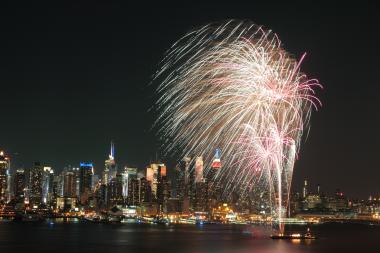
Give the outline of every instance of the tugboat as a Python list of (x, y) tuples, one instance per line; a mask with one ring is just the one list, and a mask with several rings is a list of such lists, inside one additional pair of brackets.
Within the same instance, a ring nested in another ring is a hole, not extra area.
[(308, 228), (306, 233), (304, 234), (297, 233), (289, 234), (284, 234), (280, 233), (276, 235), (271, 235), (270, 237), (273, 239), (280, 239), (291, 240), (295, 239), (304, 240), (312, 240), (317, 239), (317, 237), (311, 234), (310, 229)]

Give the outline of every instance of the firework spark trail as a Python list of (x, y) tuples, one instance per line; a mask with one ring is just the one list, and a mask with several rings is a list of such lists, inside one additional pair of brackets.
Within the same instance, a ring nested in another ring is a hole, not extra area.
[(304, 54), (299, 62), (283, 49), (277, 35), (250, 22), (230, 20), (221, 24), (210, 24), (186, 34), (169, 49), (155, 77), (156, 81), (160, 79), (158, 107), (160, 115), (157, 121), (167, 154), (179, 151), (181, 157), (194, 157), (202, 155), (205, 161), (212, 161), (214, 148), (220, 148), (223, 153), (223, 165), (217, 179), (226, 185), (226, 191), (232, 192), (227, 186), (251, 189), (263, 185), (270, 190), (270, 198), (277, 201), (272, 205), (280, 220), (282, 216), (282, 207), (287, 205), (294, 161), (298, 152), (303, 131), (307, 126), (312, 107), (317, 109), (320, 103), (314, 92), (315, 87), (321, 87), (317, 80), (308, 78), (299, 70)]

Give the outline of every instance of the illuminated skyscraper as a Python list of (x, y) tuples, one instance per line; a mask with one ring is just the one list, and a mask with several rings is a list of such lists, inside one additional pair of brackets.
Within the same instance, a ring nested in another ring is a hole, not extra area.
[(217, 179), (219, 173), (221, 168), (221, 153), (220, 149), (216, 149), (214, 159), (212, 163), (211, 167), (208, 172), (206, 177), (207, 197), (207, 206), (206, 210), (208, 211), (212, 210), (213, 207), (216, 207), (221, 196), (222, 192), (221, 187)]
[(195, 183), (203, 182), (204, 181), (203, 174), (204, 167), (203, 163), (203, 159), (202, 156), (200, 156), (196, 158), (195, 165)]
[(221, 155), (221, 151), (220, 149), (216, 149), (214, 159), (212, 163), (211, 169), (212, 168), (216, 168), (214, 169), (219, 168), (217, 169), (221, 168), (221, 159), (220, 161)]
[(157, 195), (157, 200), (160, 207), (161, 211), (163, 210), (166, 204), (166, 203), (170, 197), (171, 193), (171, 187), (170, 182), (167, 176), (167, 169), (165, 165), (159, 167), (158, 176)]
[(173, 187), (175, 190), (175, 194), (174, 196), (179, 199), (180, 204), (182, 212), (187, 213), (189, 212), (190, 202), (190, 188), (191, 190), (190, 183), (190, 174), (189, 170), (191, 158), (189, 157), (185, 157), (176, 168), (175, 171), (175, 179), (176, 177), (175, 184), (177, 184)]
[(117, 169), (117, 168), (115, 160), (115, 149), (114, 144), (112, 141), (111, 144), (110, 153), (107, 160), (105, 160), (105, 168), (103, 172), (102, 179), (102, 180), (104, 184), (108, 184), (111, 180), (111, 179), (116, 177)]
[(92, 191), (94, 191), (97, 186), (100, 182), (99, 175), (94, 174), (92, 177)]
[(82, 204), (86, 202), (88, 199), (91, 193), (92, 183), (92, 176), (94, 173), (93, 164), (91, 163), (80, 163), (80, 171), (79, 169), (80, 175), (80, 199)]
[(124, 201), (122, 193), (123, 188), (122, 185), (122, 175), (119, 173), (117, 173), (115, 178), (112, 178), (109, 184), (108, 183), (107, 195), (109, 199), (108, 203), (109, 203), (110, 206), (118, 205), (119, 204), (123, 204)]
[(159, 179), (159, 173), (161, 170), (166, 172), (166, 168), (165, 164), (159, 163), (161, 164), (156, 163), (152, 163), (149, 167), (147, 167), (146, 173), (146, 177), (147, 181), (149, 181), (151, 185), (151, 190), (154, 198), (157, 199), (158, 195), (157, 196), (157, 191)]
[(126, 199), (128, 195), (128, 189), (131, 181), (135, 179), (137, 180), (137, 168), (131, 168), (125, 167), (123, 173), (122, 172), (123, 197)]
[(143, 177), (138, 180), (139, 184), (139, 202), (140, 204), (152, 202), (152, 195), (151, 182), (147, 180), (147, 179)]
[(49, 198), (51, 194), (49, 194), (53, 191), (51, 191), (53, 180), (52, 178), (54, 177), (54, 172), (51, 167), (44, 167), (43, 170), (42, 189), (42, 200), (44, 204), (46, 204), (50, 198)]
[(64, 178), (63, 195), (64, 197), (68, 197), (71, 198), (76, 197), (76, 177), (74, 172), (70, 171), (64, 173)]
[(152, 183), (153, 182), (154, 172), (153, 168), (149, 167), (147, 167), (146, 170), (146, 180)]
[(26, 180), (25, 171), (22, 169), (18, 169), (15, 174), (14, 177), (14, 195), (16, 200), (22, 200), (25, 196), (24, 189), (25, 191), (26, 185)]
[(207, 186), (205, 181), (203, 179), (203, 181), (195, 183), (195, 188), (193, 203), (193, 210), (199, 212), (199, 211), (203, 212), (206, 211), (207, 207)]
[(0, 151), (0, 202), (6, 202), (8, 199), (8, 183), (10, 164), (10, 160), (8, 156), (7, 157), (3, 151)]
[(43, 183), (43, 167), (40, 162), (35, 162), (34, 165), (30, 171), (30, 193), (29, 202), (32, 207), (37, 207), (42, 203)]
[(214, 184), (215, 180), (218, 175), (219, 172), (221, 168), (221, 162), (220, 157), (221, 159), (220, 153), (220, 149), (216, 149), (214, 159), (212, 163), (211, 167), (208, 172), (207, 175), (206, 179), (207, 183)]
[(132, 178), (128, 178), (128, 186), (127, 203), (128, 205), (135, 206), (140, 204), (140, 193), (139, 189), (140, 185), (140, 181), (136, 178), (134, 177), (130, 177)]

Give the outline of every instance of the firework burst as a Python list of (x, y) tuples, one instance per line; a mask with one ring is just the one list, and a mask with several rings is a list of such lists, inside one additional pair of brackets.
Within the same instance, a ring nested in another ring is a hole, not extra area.
[(202, 155), (205, 161), (211, 162), (215, 148), (221, 148), (223, 155), (223, 165), (215, 180), (222, 181), (229, 193), (237, 188), (242, 192), (251, 190), (255, 187), (265, 187), (269, 192), (271, 206), (280, 219), (288, 201), (294, 161), (299, 149), (302, 134), (307, 125), (312, 108), (321, 105), (314, 92), (315, 87), (321, 87), (317, 80), (308, 78), (299, 70), (304, 56), (298, 61), (283, 49), (280, 41), (276, 34), (248, 21), (238, 21), (232, 20), (219, 24), (210, 24), (190, 32), (174, 44), (168, 51), (155, 77), (160, 83), (157, 91), (159, 95), (158, 106), (160, 114), (157, 123), (160, 127), (160, 134), (163, 138), (166, 153), (180, 153), (180, 157), (194, 157)]

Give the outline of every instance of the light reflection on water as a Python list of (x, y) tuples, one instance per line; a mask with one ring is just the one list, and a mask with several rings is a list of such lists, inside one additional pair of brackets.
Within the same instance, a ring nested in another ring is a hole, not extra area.
[[(0, 222), (0, 252), (52, 252), (56, 253), (67, 252), (89, 252), (93, 253), (102, 252), (155, 252), (176, 253), (180, 252), (213, 253), (250, 253), (254, 252), (265, 253), (279, 252), (284, 253), (300, 253), (361, 252), (369, 253), (373, 252), (380, 253), (377, 242), (380, 237), (380, 227), (373, 226), (342, 224), (326, 224), (312, 227), (312, 231), (321, 239), (314, 240), (291, 240), (287, 241), (270, 239), (269, 235), (273, 232), (270, 227), (239, 225), (205, 225), (201, 226), (191, 225), (168, 225), (128, 224), (104, 224), (86, 223), (75, 221), (71, 222), (55, 220), (53, 224), (46, 223), (34, 224), (27, 224), (7, 222)], [(304, 232), (306, 227), (290, 227), (287, 231)]]

